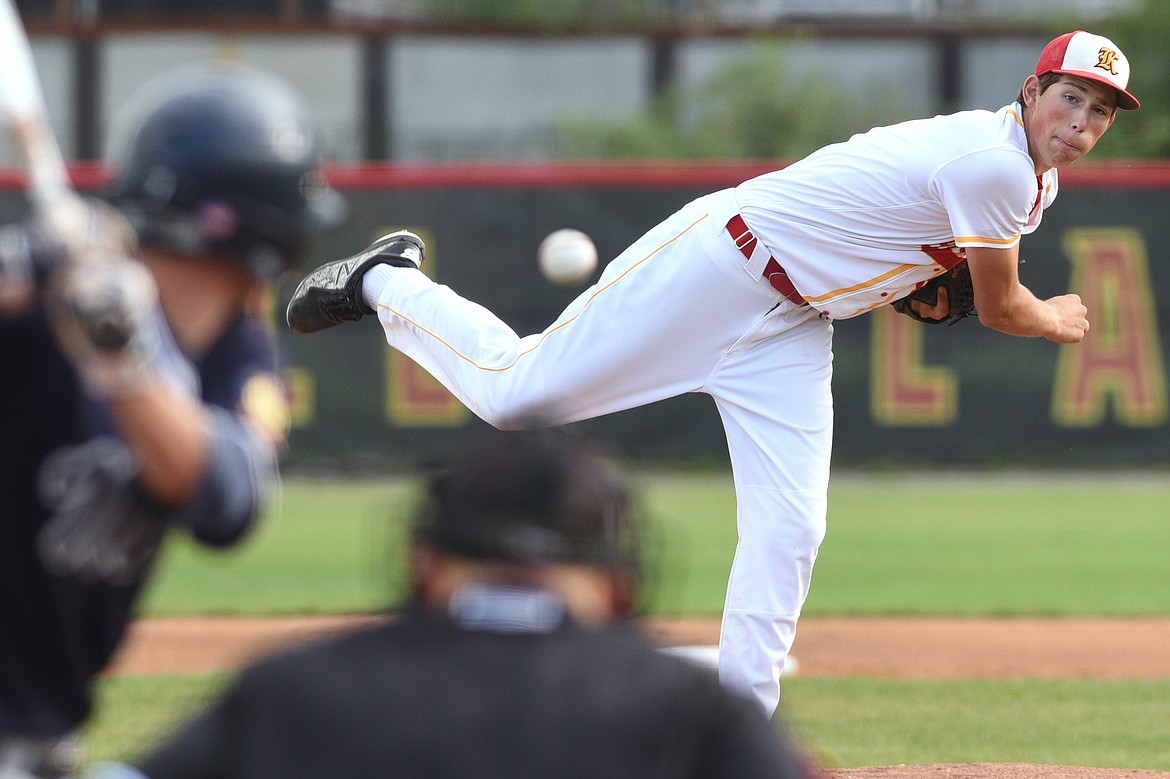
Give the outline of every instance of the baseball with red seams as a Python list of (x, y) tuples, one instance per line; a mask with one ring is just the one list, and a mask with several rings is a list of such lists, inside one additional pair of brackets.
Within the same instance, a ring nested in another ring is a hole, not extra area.
[(551, 282), (560, 285), (569, 285), (578, 284), (589, 278), (596, 268), (598, 260), (597, 252), (594, 244), (587, 234), (575, 229), (567, 228), (552, 232), (541, 243), (538, 249), (538, 259), (541, 272)]

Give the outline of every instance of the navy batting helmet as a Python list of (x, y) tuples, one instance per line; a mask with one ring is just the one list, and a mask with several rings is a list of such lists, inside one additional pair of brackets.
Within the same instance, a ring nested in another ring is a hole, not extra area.
[(291, 88), (271, 75), (238, 66), (213, 66), (173, 73), (147, 85), (126, 111), (121, 128), (115, 130), (109, 157), (116, 175), (107, 195), (137, 229), (140, 243), (188, 255), (213, 255), (244, 266), (261, 278), (273, 279), (296, 261), (310, 232), (340, 218), (340, 196), (329, 189), (318, 167), (318, 152), (305, 108)]

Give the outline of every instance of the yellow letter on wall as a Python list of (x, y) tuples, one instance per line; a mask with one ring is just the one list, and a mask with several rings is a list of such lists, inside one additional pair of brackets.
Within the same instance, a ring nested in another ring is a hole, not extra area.
[(1167, 415), (1166, 383), (1145, 245), (1139, 230), (1130, 228), (1085, 228), (1069, 230), (1063, 244), (1073, 266), (1071, 286), (1088, 308), (1090, 328), (1082, 343), (1060, 347), (1052, 406), (1053, 420), (1067, 427), (1092, 427), (1105, 420), (1107, 401), (1111, 398), (1117, 422), (1128, 427), (1155, 427), (1164, 423)]
[(922, 365), (924, 328), (928, 327), (894, 311), (885, 305), (871, 315), (872, 331), (871, 413), (878, 424), (889, 426), (945, 426), (955, 422), (958, 406), (957, 381), (951, 369)]
[[(433, 377), (414, 361), (390, 347), (384, 349), (385, 357), (385, 412), (389, 423), (399, 427), (459, 427), (466, 423), (470, 414), (466, 407)], [(414, 229), (427, 246), (427, 258), (421, 269), (434, 277), (438, 259), (433, 235), (422, 230)]]

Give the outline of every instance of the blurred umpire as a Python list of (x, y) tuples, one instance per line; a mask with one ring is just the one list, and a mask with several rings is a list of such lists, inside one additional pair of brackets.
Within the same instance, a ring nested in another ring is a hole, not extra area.
[(276, 484), (277, 464), (286, 432), (287, 408), (276, 377), (272, 342), (260, 314), (272, 282), (298, 255), (312, 226), (326, 217), (337, 196), (322, 186), (316, 152), (303, 107), (290, 89), (266, 74), (234, 67), (208, 67), (168, 75), (145, 88), (131, 105), (113, 144), (115, 174), (107, 204), (91, 201), (85, 238), (67, 251), (33, 220), (0, 229), (0, 586), (0, 778), (60, 776), (76, 762), (74, 734), (91, 712), (91, 684), (117, 650), (152, 562), (168, 529), (179, 527), (204, 544), (222, 548), (244, 537)]
[(434, 473), (416, 521), (409, 564), (411, 598), (394, 619), (273, 656), (244, 670), (222, 697), (134, 768), (110, 765), (98, 774), (103, 778), (196, 779), (270, 779), (422, 777), (429, 779), (557, 778), (655, 779), (740, 777), (798, 779), (810, 776), (800, 755), (753, 704), (720, 686), (715, 674), (656, 650), (628, 619), (639, 585), (639, 528), (627, 492), (580, 440), (555, 430), (489, 433), (449, 466)]

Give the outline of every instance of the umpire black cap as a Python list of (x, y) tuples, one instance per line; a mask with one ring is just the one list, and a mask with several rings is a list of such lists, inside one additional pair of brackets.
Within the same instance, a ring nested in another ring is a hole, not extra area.
[(492, 433), (465, 450), (450, 466), (435, 471), (429, 479), (427, 496), (414, 528), (416, 539), (471, 558), (527, 563), (582, 563), (605, 568), (636, 581), (640, 570), (639, 540), (641, 529), (629, 492), (582, 440), (558, 428)]

